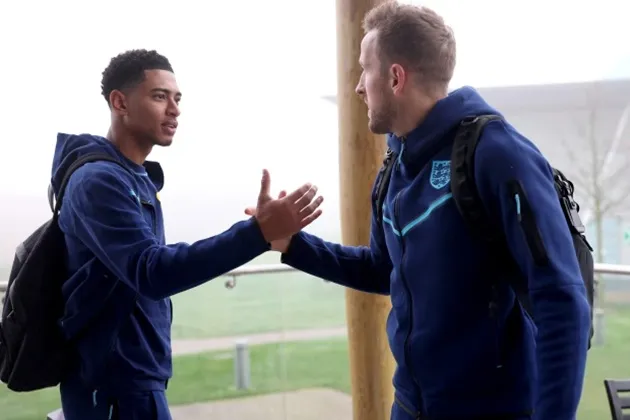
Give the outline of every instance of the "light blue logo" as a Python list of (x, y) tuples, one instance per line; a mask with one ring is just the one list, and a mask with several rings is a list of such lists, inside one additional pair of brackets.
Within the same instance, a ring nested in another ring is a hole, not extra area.
[(439, 190), (449, 184), (450, 178), (451, 162), (448, 160), (436, 160), (432, 162), (432, 167), (430, 175), (430, 183), (432, 187)]
[(140, 198), (136, 193), (134, 190), (131, 190), (129, 191), (131, 196), (136, 199), (137, 203), (140, 204), (141, 202)]

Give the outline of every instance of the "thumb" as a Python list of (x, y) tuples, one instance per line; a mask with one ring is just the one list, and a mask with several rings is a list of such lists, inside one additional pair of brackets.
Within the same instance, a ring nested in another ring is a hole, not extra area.
[(270, 184), (270, 175), (268, 171), (269, 170), (263, 169), (263, 172), (261, 180), (261, 187), (259, 196), (261, 197), (265, 197), (269, 196)]
[(281, 190), (279, 194), (278, 199), (282, 199), (282, 198), (286, 197), (287, 193), (286, 190)]
[(247, 207), (244, 211), (245, 214), (249, 216), (254, 216), (256, 213), (256, 208), (252, 207)]

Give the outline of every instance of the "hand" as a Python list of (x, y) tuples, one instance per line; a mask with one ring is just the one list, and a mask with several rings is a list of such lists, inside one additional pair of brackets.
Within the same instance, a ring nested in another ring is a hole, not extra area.
[[(288, 250), (292, 237), (293, 236), (289, 236), (289, 237), (269, 242), (272, 250), (284, 253)], [(246, 215), (251, 216), (255, 216), (256, 212), (256, 207), (247, 207), (244, 211)], [(279, 194), (278, 199), (284, 198), (287, 194), (285, 190), (282, 190)]]
[(268, 170), (263, 170), (262, 182), (256, 209), (248, 208), (245, 213), (256, 218), (265, 239), (272, 244), (273, 249), (277, 248), (273, 245), (280, 245), (275, 241), (286, 241), (286, 247), (291, 237), (318, 218), (323, 213), (319, 207), (323, 201), (323, 197), (319, 196), (315, 198), (318, 188), (308, 183), (289, 194), (282, 192), (278, 199), (273, 199), (270, 194), (270, 176)]

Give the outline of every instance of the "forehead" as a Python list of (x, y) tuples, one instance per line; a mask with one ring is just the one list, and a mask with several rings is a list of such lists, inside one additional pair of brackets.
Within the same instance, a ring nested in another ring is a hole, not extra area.
[(179, 93), (179, 88), (174, 73), (166, 70), (145, 70), (145, 80), (138, 87), (143, 91), (151, 91), (157, 89), (178, 93)]
[(378, 59), (376, 52), (376, 46), (377, 36), (376, 31), (370, 31), (366, 33), (361, 42), (361, 46), (360, 59), (363, 62), (372, 62)]

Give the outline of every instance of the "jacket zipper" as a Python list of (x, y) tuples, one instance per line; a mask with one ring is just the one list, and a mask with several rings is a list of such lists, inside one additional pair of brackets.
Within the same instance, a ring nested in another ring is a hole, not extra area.
[[(154, 204), (147, 200), (141, 199), (140, 201), (142, 206), (149, 208), (152, 214), (152, 225), (153, 233), (157, 236), (157, 213)], [(170, 323), (172, 326), (173, 320), (173, 309), (172, 300), (169, 298), (167, 302), (169, 307), (170, 317)]]
[[(156, 231), (156, 221), (157, 215), (154, 207), (152, 203), (144, 199), (140, 199), (138, 196), (141, 206), (149, 208), (152, 214), (152, 229), (155, 235)], [(109, 347), (109, 350), (105, 358), (105, 365), (107, 366), (111, 361), (113, 351), (116, 344), (116, 338), (115, 336)], [(96, 395), (99, 389), (97, 388), (93, 390), (93, 403), (96, 407)], [(137, 295), (133, 302), (134, 307), (137, 300)], [(119, 330), (122, 325), (122, 322), (118, 327)]]
[(149, 208), (152, 214), (152, 230), (155, 235), (157, 235), (157, 227), (156, 223), (157, 215), (155, 209), (155, 208), (151, 202), (144, 199), (140, 200), (142, 206), (145, 207)]
[(414, 420), (420, 420), (421, 418), (421, 412), (416, 412), (407, 406), (403, 403), (396, 397), (394, 397), (394, 400), (397, 405), (403, 409), (406, 413), (414, 418)]
[[(409, 354), (409, 340), (413, 327), (413, 300), (409, 284), (407, 282), (403, 273), (404, 261), (405, 261), (406, 251), (402, 228), (400, 224), (399, 209), (399, 198), (403, 189), (396, 194), (394, 201), (394, 217), (397, 229), (399, 233), (401, 244), (400, 275), (402, 282), (405, 287), (409, 301), (409, 308), (408, 312), (409, 322), (409, 326), (404, 343), (404, 357), (414, 384), (418, 398), (419, 409), (417, 414), (419, 417), (422, 412), (422, 399), (419, 384), (413, 373), (413, 368)], [(397, 163), (400, 168), (402, 156), (404, 149), (404, 145), (405, 137), (401, 138), (402, 148)]]
[(507, 184), (513, 197), (517, 215), (517, 219), (523, 231), (527, 245), (537, 266), (547, 266), (549, 263), (549, 258), (529, 202), (520, 181), (513, 180)]

